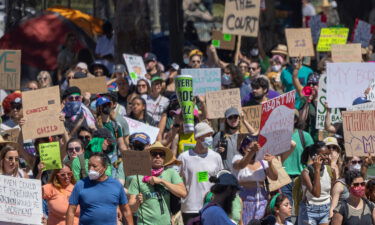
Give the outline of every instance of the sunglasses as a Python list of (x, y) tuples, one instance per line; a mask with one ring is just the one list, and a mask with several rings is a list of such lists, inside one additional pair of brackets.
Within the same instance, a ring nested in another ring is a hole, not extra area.
[(254, 71), (258, 69), (254, 67), (250, 67), (250, 70)]
[(81, 149), (81, 147), (74, 147), (72, 148), (67, 148), (68, 151), (71, 152), (75, 151), (76, 153), (80, 151)]
[(81, 101), (82, 100), (82, 96), (76, 95), (72, 95), (68, 97), (68, 101)]
[(137, 85), (137, 87), (141, 87), (144, 88), (148, 86), (145, 84), (141, 84)]
[(57, 175), (60, 177), (72, 177), (72, 172), (67, 172), (69, 173), (58, 173)]
[(199, 60), (193, 60), (192, 63), (201, 63), (201, 61)]
[(152, 151), (154, 152), (150, 152), (151, 156), (153, 157), (157, 157), (158, 155), (162, 158), (164, 158), (166, 156), (165, 152), (160, 152)]
[(338, 147), (334, 145), (328, 145), (327, 148), (330, 149), (336, 149), (337, 151)]
[(232, 115), (234, 116), (229, 116), (228, 119), (231, 120), (236, 120), (240, 117), (237, 115)]
[(91, 136), (78, 136), (79, 139), (83, 140), (87, 140), (91, 139)]
[(22, 109), (22, 104), (18, 103), (12, 103), (11, 106), (12, 110), (13, 109), (19, 110), (18, 111)]
[(8, 161), (12, 161), (19, 162), (19, 157), (9, 157), (5, 159)]
[(363, 188), (366, 184), (366, 182), (363, 182), (359, 183), (353, 183), (352, 186), (357, 187), (362, 186)]
[(44, 80), (42, 81), (47, 81), (49, 79), (46, 77), (42, 77), (44, 78), (40, 78), (37, 80), (41, 81)]
[(357, 164), (362, 164), (362, 160), (354, 161), (356, 160), (352, 161), (351, 160), (351, 164), (354, 164), (352, 165)]

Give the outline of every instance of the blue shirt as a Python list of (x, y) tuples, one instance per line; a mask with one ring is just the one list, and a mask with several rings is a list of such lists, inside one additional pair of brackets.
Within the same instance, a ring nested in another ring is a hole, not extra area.
[(69, 205), (80, 205), (80, 225), (117, 225), (117, 206), (127, 204), (128, 202), (124, 189), (120, 183), (116, 180), (110, 177), (109, 177), (103, 182), (92, 181), (87, 177), (82, 179), (77, 182), (69, 199)]
[(225, 211), (220, 207), (218, 206), (210, 206), (204, 210), (201, 217), (201, 221), (203, 225), (235, 225), (229, 218)]

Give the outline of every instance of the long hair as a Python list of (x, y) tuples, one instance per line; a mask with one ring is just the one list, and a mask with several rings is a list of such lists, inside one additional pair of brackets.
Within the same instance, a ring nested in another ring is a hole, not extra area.
[[(133, 102), (136, 100), (140, 100), (144, 106), (143, 115), (143, 120), (145, 121), (147, 114), (147, 106), (146, 102), (142, 97), (138, 96), (132, 99), (132, 103)], [(133, 112), (133, 110), (131, 110), (131, 114), (130, 112), (129, 117), (134, 119), (138, 120), (135, 116)]]
[[(48, 182), (49, 183), (50, 183), (56, 188), (60, 191), (61, 191), (62, 187), (60, 182), (59, 181), (57, 177), (57, 175), (60, 171), (62, 169), (57, 169), (53, 170), (50, 178)], [(74, 185), (76, 182), (74, 177), (72, 174), (71, 179), (71, 183)], [(72, 173), (72, 170), (70, 166), (64, 164), (62, 168), (67, 167), (69, 168)]]
[[(10, 145), (7, 145), (1, 149), (0, 156), (0, 174), (2, 175), (6, 174), (5, 173), (4, 163), (6, 154), (11, 151), (17, 151), (18, 154), (18, 150), (14, 147)], [(16, 162), (16, 166), (12, 174), (13, 177), (17, 176), (19, 166), (19, 162)]]
[(147, 89), (147, 93), (145, 94), (149, 95), (151, 90), (150, 84), (149, 83), (146, 79), (142, 78), (138, 80), (135, 88), (135, 92), (139, 95), (140, 95), (142, 94), (138, 92), (138, 88), (137, 87), (140, 81), (144, 81), (146, 83)]
[(239, 67), (236, 66), (232, 63), (226, 67), (231, 75), (232, 79), (232, 81), (235, 87), (240, 88), (242, 85), (244, 81), (243, 75), (240, 70)]
[[(101, 116), (102, 114), (102, 112), (99, 106), (98, 108), (97, 106), (96, 111), (96, 117), (97, 127), (99, 128), (103, 128), (103, 121)], [(115, 110), (111, 110), (110, 114), (109, 115), (110, 120), (116, 123), (117, 122), (115, 116), (116, 118), (116, 114)]]

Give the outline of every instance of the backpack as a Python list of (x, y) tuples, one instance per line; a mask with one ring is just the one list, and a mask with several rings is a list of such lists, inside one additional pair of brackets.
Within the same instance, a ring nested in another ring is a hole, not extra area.
[[(369, 208), (371, 213), (371, 218), (373, 218), (372, 215), (373, 211), (375, 207), (374, 204), (367, 199), (366, 198), (362, 198), (363, 202), (364, 200), (364, 204), (365, 202), (364, 208), (366, 204)], [(343, 204), (345, 204), (343, 214), (343, 218), (348, 219), (348, 210), (349, 212), (347, 200), (344, 200), (340, 202)], [(374, 221), (372, 221), (372, 224), (374, 224)]]
[(203, 225), (202, 223), (202, 219), (201, 217), (204, 211), (208, 208), (212, 206), (216, 206), (217, 204), (211, 202), (207, 204), (203, 209), (199, 211), (199, 216), (193, 218), (188, 221), (187, 225)]

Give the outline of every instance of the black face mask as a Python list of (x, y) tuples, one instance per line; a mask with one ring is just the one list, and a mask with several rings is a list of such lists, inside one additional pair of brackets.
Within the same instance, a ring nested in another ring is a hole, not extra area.
[(108, 107), (104, 107), (102, 110), (102, 113), (106, 115), (109, 115), (111, 111), (111, 107), (107, 106)]
[(80, 141), (81, 140), (84, 147), (85, 149), (86, 147), (90, 141), (89, 139), (83, 138), (81, 139), (80, 137)]
[(141, 143), (135, 142), (137, 143), (132, 144), (133, 149), (131, 150), (143, 151), (145, 147), (145, 145)]

